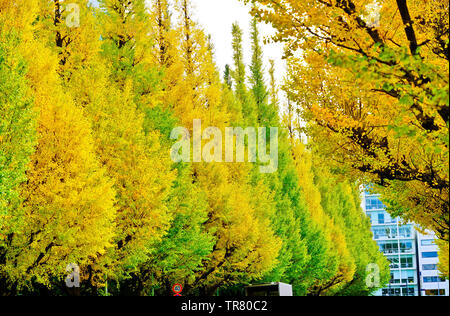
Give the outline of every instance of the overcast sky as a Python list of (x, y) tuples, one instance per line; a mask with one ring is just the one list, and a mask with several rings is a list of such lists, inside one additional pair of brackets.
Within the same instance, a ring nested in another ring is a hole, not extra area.
[[(232, 39), (231, 32), (232, 24), (237, 21), (244, 32), (244, 53), (247, 66), (250, 64), (251, 56), (250, 29), (250, 24), (251, 18), (248, 12), (250, 7), (243, 4), (242, 1), (234, 0), (192, 0), (195, 9), (194, 16), (194, 20), (198, 22), (205, 32), (211, 35), (215, 49), (215, 57), (217, 65), (222, 73), (226, 64), (232, 64), (232, 50), (231, 43)], [(285, 64), (281, 57), (283, 53), (282, 45), (278, 44), (269, 44), (264, 46), (264, 59), (266, 67), (266, 79), (268, 80), (269, 59), (274, 59), (276, 63), (276, 76), (279, 84), (281, 84), (285, 74)], [(270, 36), (275, 31), (268, 25), (260, 24), (261, 36)], [(95, 4), (97, 0), (90, 0)]]
[[(207, 33), (211, 34), (215, 48), (216, 62), (222, 72), (226, 64), (232, 64), (232, 49), (231, 45), (232, 37), (231, 32), (232, 24), (237, 21), (244, 32), (244, 51), (246, 63), (249, 66), (251, 58), (250, 27), (251, 18), (248, 13), (249, 7), (244, 5), (242, 1), (234, 0), (192, 0), (196, 9), (194, 18), (202, 25)], [(267, 72), (269, 68), (269, 59), (274, 59), (276, 63), (276, 75), (281, 84), (285, 69), (284, 63), (281, 58), (283, 51), (281, 44), (264, 45), (264, 58)], [(268, 36), (274, 33), (273, 28), (265, 24), (259, 24), (261, 36)]]

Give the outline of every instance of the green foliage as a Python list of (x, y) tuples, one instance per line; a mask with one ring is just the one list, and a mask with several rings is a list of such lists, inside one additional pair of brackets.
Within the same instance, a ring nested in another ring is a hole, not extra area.
[[(341, 182), (338, 177), (332, 174), (322, 167), (315, 167), (315, 182), (321, 192), (322, 204), (324, 211), (333, 219), (334, 223), (340, 226), (343, 230), (347, 244), (353, 260), (356, 266), (355, 274), (352, 280), (335, 293), (337, 295), (348, 296), (369, 295), (388, 283), (390, 279), (389, 263), (387, 259), (380, 251), (370, 231), (370, 223), (360, 206), (360, 193), (359, 189), (356, 185), (352, 185), (345, 181)], [(366, 280), (367, 276), (369, 263), (378, 265), (380, 273), (380, 283), (378, 287), (368, 288)]]
[(258, 108), (255, 100), (248, 90), (246, 86), (246, 72), (245, 68), (242, 41), (243, 32), (237, 23), (234, 23), (232, 27), (232, 38), (233, 36), (232, 44), (233, 52), (234, 68), (232, 71), (232, 76), (234, 83), (234, 90), (236, 95), (242, 106), (243, 117), (245, 118), (245, 123), (249, 126), (255, 126), (257, 122), (257, 118)]
[(20, 35), (13, 30), (0, 33), (0, 153), (0, 258), (3, 254), (3, 247), (7, 246), (8, 238), (20, 228), (22, 218), (21, 201), (19, 194), (19, 186), (27, 180), (26, 173), (31, 155), (34, 151), (36, 136), (36, 113), (25, 75), (27, 71), (26, 62), (22, 56), (17, 52), (20, 41)]

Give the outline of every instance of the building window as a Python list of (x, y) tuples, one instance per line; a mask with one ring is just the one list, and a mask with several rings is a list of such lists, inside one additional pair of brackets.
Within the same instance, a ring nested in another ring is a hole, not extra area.
[(438, 257), (438, 253), (436, 252), (422, 252), (422, 258), (436, 258)]
[(372, 228), (372, 231), (375, 239), (378, 239), (387, 237), (386, 232), (387, 231), (383, 228), (375, 227), (377, 228)]
[(428, 289), (430, 290), (425, 290), (425, 295), (428, 296), (444, 296), (445, 294), (445, 290), (443, 289)]
[(387, 257), (390, 262), (390, 268), (393, 269), (398, 269), (399, 267), (399, 260), (398, 256), (389, 256)]
[(376, 197), (366, 197), (366, 210), (373, 210), (380, 209), (384, 209), (385, 207), (381, 201)]
[(412, 242), (400, 242), (400, 252), (403, 253), (412, 251), (412, 246), (413, 248)]
[[(400, 242), (400, 243), (393, 241), (379, 241), (378, 244), (380, 248), (380, 251), (386, 254), (403, 253), (408, 253), (412, 252), (413, 248), (413, 243), (410, 241)], [(402, 263), (406, 263), (406, 261), (402, 261)], [(400, 244), (400, 248), (399, 250), (399, 246)]]
[(415, 296), (416, 292), (415, 288), (413, 287), (400, 286), (402, 287), (384, 288), (382, 290), (382, 296)]
[(384, 224), (384, 214), (382, 213), (378, 213), (378, 224)]
[(398, 243), (388, 242), (380, 242), (379, 246), (381, 251), (386, 254), (398, 253)]
[(382, 290), (382, 295), (385, 296), (401, 296), (401, 289), (399, 288), (387, 288)]
[(431, 239), (426, 239), (428, 240), (421, 240), (421, 245), (424, 246), (430, 246), (435, 245), (435, 240)]
[(405, 271), (395, 271), (391, 272), (391, 284), (411, 284), (415, 283), (415, 271), (413, 270), (409, 270)]
[[(398, 231), (396, 226), (386, 226), (382, 227), (373, 227), (372, 230), (373, 234), (375, 239), (385, 238), (394, 239), (398, 237)], [(409, 235), (403, 231), (403, 235), (406, 237)]]
[(442, 278), (437, 276), (429, 276), (427, 277), (423, 277), (423, 282), (426, 283), (443, 282), (445, 282), (445, 279)]
[(401, 276), (402, 276), (401, 283), (406, 284), (406, 283), (409, 284), (415, 283), (415, 271), (411, 270), (407, 270), (409, 271), (402, 271)]
[(401, 268), (413, 268), (413, 258), (411, 257), (401, 257)]
[(412, 233), (411, 227), (400, 227), (399, 230), (399, 236), (405, 238), (407, 238), (411, 237)]
[(437, 270), (437, 264), (423, 264), (422, 268), (424, 269), (422, 270)]
[(402, 288), (402, 295), (405, 296), (415, 296), (415, 292), (414, 288)]
[(395, 289), (390, 289), (389, 291), (389, 295), (392, 296), (400, 296), (401, 294), (401, 289), (399, 288), (393, 288)]

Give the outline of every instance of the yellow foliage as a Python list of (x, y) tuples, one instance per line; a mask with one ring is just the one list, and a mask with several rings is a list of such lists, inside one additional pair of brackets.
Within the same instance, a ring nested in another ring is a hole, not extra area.
[(439, 247), (439, 262), (438, 266), (439, 270), (443, 277), (447, 279), (449, 278), (449, 243), (438, 239), (437, 244)]
[(373, 1), (353, 0), (349, 1), (289, 0), (273, 1), (259, 0), (252, 13), (264, 21), (271, 23), (278, 30), (274, 40), (286, 42), (288, 65), (288, 79), (284, 87), (296, 112), (307, 125), (305, 130), (311, 138), (311, 147), (330, 163), (340, 168), (349, 176), (380, 185), (384, 194), (399, 198), (407, 204), (392, 203), (390, 209), (435, 231), (439, 237), (448, 241), (449, 205), (448, 195), (449, 181), (448, 127), (449, 113), (448, 93), (449, 65), (448, 58), (449, 2), (437, 0), (421, 1)]
[(56, 72), (57, 62), (56, 56), (36, 42), (25, 42), (22, 53), (29, 63), (28, 79), (32, 88), (35, 104), (39, 113), (38, 126), (38, 144), (27, 173), (28, 180), (21, 190), (24, 200), (25, 216), (22, 230), (15, 235), (11, 252), (15, 254), (15, 260), (8, 262), (11, 277), (28, 281), (35, 277), (37, 282), (48, 284), (50, 278), (55, 277), (59, 278), (66, 273), (66, 267), (70, 262), (83, 266), (95, 261), (97, 256), (104, 254), (110, 246), (114, 232), (114, 220), (116, 212), (114, 205), (114, 192), (111, 181), (106, 175), (106, 171), (97, 160), (89, 123), (84, 117), (83, 112), (75, 107), (69, 96), (62, 92)]
[(340, 227), (338, 222), (325, 213), (321, 204), (321, 195), (319, 190), (314, 183), (314, 175), (312, 169), (312, 158), (310, 153), (306, 150), (305, 146), (297, 140), (290, 140), (293, 142), (292, 151), (299, 181), (299, 185), (306, 201), (308, 210), (314, 223), (320, 227), (324, 234), (328, 247), (329, 256), (338, 262), (337, 271), (329, 280), (319, 280), (314, 283), (313, 288), (313, 292), (322, 295), (335, 291), (344, 286), (353, 279), (356, 268), (354, 261), (347, 246), (347, 242), (343, 231), (344, 227)]

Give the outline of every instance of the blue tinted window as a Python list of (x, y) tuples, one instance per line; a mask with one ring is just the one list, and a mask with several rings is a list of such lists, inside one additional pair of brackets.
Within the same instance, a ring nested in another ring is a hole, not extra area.
[(407, 238), (412, 236), (412, 230), (410, 226), (402, 226), (401, 228), (400, 226), (399, 232), (399, 236), (402, 237)]
[(424, 283), (439, 282), (444, 282), (445, 280), (440, 277), (436, 276), (430, 276), (428, 277), (423, 277), (423, 281)]
[(437, 270), (437, 265), (435, 264), (424, 264), (423, 266), (423, 270)]
[(400, 242), (400, 246), (401, 252), (408, 252), (412, 250), (413, 246), (412, 242)]
[(366, 208), (367, 210), (384, 209), (384, 205), (383, 204), (379, 199), (380, 198), (374, 197), (366, 197)]
[(422, 258), (434, 258), (438, 257), (438, 253), (436, 252), (422, 252)]

